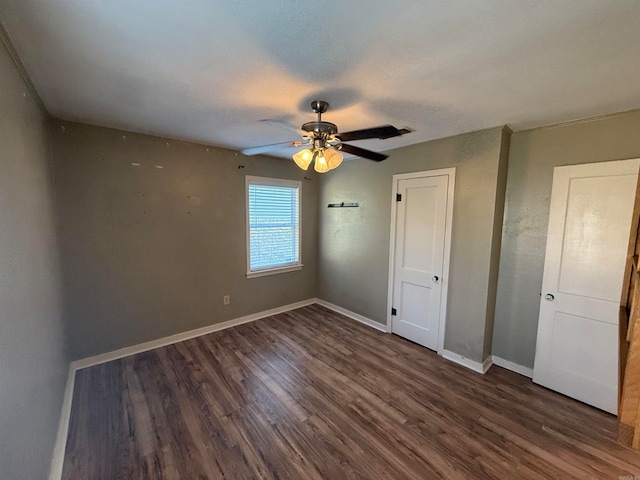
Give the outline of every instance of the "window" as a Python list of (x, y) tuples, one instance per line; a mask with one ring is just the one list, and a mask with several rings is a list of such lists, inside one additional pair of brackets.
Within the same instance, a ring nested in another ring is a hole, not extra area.
[(302, 269), (302, 264), (300, 258), (300, 200), (301, 182), (297, 181), (248, 176), (246, 178), (247, 198), (247, 278)]

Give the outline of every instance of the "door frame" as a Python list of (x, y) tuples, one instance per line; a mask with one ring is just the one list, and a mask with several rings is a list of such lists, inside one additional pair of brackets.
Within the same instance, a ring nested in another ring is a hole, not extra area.
[(387, 332), (391, 334), (393, 318), (391, 311), (393, 300), (393, 292), (395, 268), (396, 218), (396, 196), (398, 192), (398, 183), (401, 180), (448, 175), (448, 181), (445, 220), (445, 228), (444, 249), (440, 312), (440, 317), (438, 323), (438, 335), (437, 352), (440, 356), (444, 350), (444, 343), (447, 314), (447, 306), (449, 279), (453, 212), (455, 179), (456, 167), (415, 172), (393, 175), (392, 183), (390, 234), (388, 290), (387, 315)]

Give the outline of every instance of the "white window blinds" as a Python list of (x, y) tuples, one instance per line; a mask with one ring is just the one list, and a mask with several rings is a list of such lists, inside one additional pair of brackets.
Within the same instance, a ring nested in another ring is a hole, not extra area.
[(247, 177), (248, 223), (248, 273), (258, 272), (267, 270), (300, 265), (299, 198), (300, 182), (254, 177)]

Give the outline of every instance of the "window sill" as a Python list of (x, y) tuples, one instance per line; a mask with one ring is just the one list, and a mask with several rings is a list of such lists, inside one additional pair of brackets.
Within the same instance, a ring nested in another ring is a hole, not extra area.
[(297, 264), (299, 265), (294, 265), (290, 266), (274, 268), (262, 270), (251, 272), (246, 273), (247, 278), (254, 278), (271, 275), (301, 270), (303, 266), (302, 264)]

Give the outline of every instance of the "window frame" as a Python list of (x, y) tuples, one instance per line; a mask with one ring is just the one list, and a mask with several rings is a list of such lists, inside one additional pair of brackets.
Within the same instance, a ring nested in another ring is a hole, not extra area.
[[(301, 270), (303, 266), (302, 259), (302, 182), (298, 180), (294, 180), (266, 177), (245, 175), (246, 218), (245, 224), (246, 232), (246, 274), (247, 278), (255, 278), (270, 275)], [(297, 188), (298, 200), (298, 258), (297, 263), (259, 269), (251, 271), (251, 250), (249, 190), (250, 185), (261, 185), (279, 187)]]

